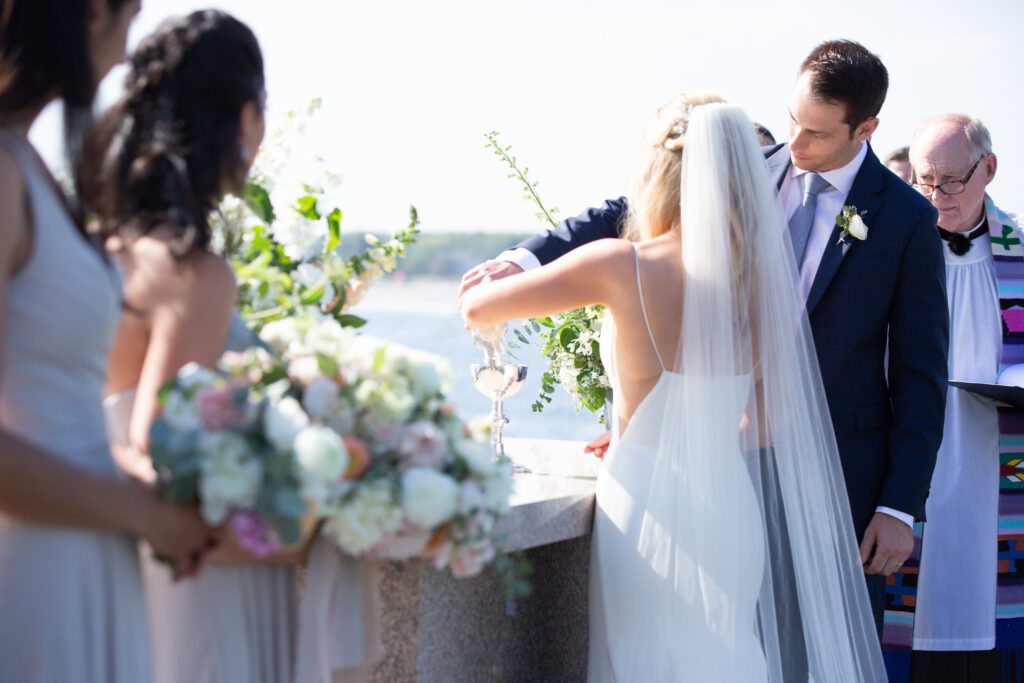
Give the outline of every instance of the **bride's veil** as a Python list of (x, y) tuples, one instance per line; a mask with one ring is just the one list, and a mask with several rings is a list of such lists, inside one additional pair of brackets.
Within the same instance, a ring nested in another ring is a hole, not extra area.
[(844, 481), (807, 317), (796, 287), (796, 270), (753, 125), (740, 108), (725, 103), (691, 107), (680, 124), (685, 131), (681, 184), (681, 231), (684, 284), (681, 336), (673, 370), (683, 378), (670, 386), (637, 551), (657, 578), (636, 587), (635, 604), (648, 610), (667, 661), (656, 669), (680, 680), (727, 680), (733, 662), (719, 660), (715, 653), (732, 652), (739, 659), (763, 651), (765, 661), (754, 663), (749, 675), (771, 681), (865, 682), (886, 680), (851, 519)]

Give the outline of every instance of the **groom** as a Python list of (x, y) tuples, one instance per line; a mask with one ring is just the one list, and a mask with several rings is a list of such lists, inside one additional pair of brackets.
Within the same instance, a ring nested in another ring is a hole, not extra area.
[[(922, 196), (881, 165), (867, 142), (877, 127), (888, 84), (887, 70), (876, 56), (854, 41), (829, 41), (815, 48), (803, 63), (789, 104), (789, 143), (765, 149), (768, 169), (776, 183), (799, 270), (799, 289), (804, 295), (841, 460), (876, 624), (881, 633), (885, 579), (905, 561), (913, 549), (912, 523), (924, 519), (926, 498), (942, 432), (947, 374), (948, 319), (943, 256), (936, 228), (937, 213)], [(558, 228), (525, 241), (516, 248), (469, 271), (463, 278), (463, 291), (483, 281), (505, 277), (548, 262), (591, 240), (618, 236), (627, 205), (623, 197), (563, 222)], [(836, 217), (847, 207), (860, 216), (868, 231), (844, 236)]]

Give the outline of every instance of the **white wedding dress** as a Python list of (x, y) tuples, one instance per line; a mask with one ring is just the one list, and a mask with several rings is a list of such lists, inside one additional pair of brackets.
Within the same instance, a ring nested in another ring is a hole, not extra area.
[[(259, 563), (232, 565), (204, 564), (196, 577), (173, 582), (169, 568), (153, 558), (151, 548), (141, 543), (139, 549), (148, 614), (155, 683), (283, 683), (291, 681), (297, 604), (295, 569), (290, 565)], [(104, 402), (108, 432), (112, 443), (127, 444), (129, 423), (135, 396), (134, 387), (108, 397)], [(251, 336), (240, 316), (234, 315), (225, 349), (239, 349), (248, 346), (246, 335)]]
[[(803, 303), (797, 291), (795, 262), (778, 214), (774, 191), (748, 117), (737, 107), (720, 103), (691, 107), (672, 125), (686, 134), (681, 162), (679, 231), (682, 305), (678, 317), (656, 320), (659, 326), (678, 325), (679, 339), (674, 359), (658, 356), (662, 374), (621, 431), (614, 416), (612, 442), (599, 475), (591, 557), (589, 680), (593, 683), (704, 682), (725, 683), (861, 683), (886, 680), (817, 359)], [(644, 304), (637, 257), (637, 285), (648, 338), (632, 349), (616, 342), (615, 321), (609, 318), (600, 350), (614, 389), (620, 388), (615, 361), (658, 354)]]
[[(620, 433), (618, 415), (612, 411), (612, 441), (598, 476), (590, 576), (590, 650), (588, 678), (589, 682), (704, 681), (755, 683), (767, 680), (765, 658), (756, 631), (756, 607), (764, 570), (764, 543), (759, 503), (740, 453), (737, 430), (752, 387), (751, 375), (712, 377), (689, 376), (667, 370), (654, 343), (644, 308), (651, 347), (663, 369), (660, 379), (637, 407), (624, 433)], [(673, 557), (645, 557), (640, 550), (645, 529), (659, 522), (645, 516), (665, 414), (679, 394), (689, 394), (715, 406), (714, 418), (684, 453), (690, 475), (698, 478), (703, 499), (680, 501), (701, 523), (692, 532), (669, 539)], [(601, 359), (617, 390), (615, 367), (615, 325), (611, 315), (606, 315), (601, 344)], [(651, 583), (674, 582), (674, 587), (653, 590)], [(672, 595), (671, 603), (664, 602), (664, 594)]]

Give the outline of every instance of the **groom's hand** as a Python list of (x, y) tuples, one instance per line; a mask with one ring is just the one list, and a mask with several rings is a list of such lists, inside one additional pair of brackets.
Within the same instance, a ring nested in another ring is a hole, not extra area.
[(463, 276), (458, 294), (459, 298), (471, 288), (483, 283), (504, 278), (523, 272), (523, 268), (512, 262), (497, 260), (489, 260), (472, 268)]
[(882, 512), (876, 512), (865, 532), (860, 548), (861, 560), (866, 574), (881, 574), (887, 576), (898, 570), (910, 555), (914, 547), (913, 530), (906, 523)]

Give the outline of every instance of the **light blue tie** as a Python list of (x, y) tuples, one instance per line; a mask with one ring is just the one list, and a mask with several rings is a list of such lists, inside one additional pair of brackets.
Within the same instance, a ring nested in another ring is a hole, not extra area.
[(789, 234), (797, 268), (802, 264), (803, 257), (814, 220), (818, 194), (830, 186), (826, 180), (816, 173), (806, 173), (804, 179), (804, 193), (802, 202), (788, 221)]

